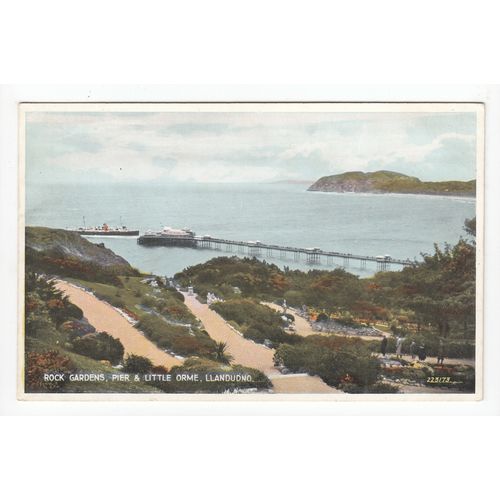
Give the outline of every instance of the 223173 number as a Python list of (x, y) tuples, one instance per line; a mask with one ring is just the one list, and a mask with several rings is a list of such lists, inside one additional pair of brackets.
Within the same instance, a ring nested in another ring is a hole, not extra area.
[(451, 377), (428, 377), (427, 379), (427, 383), (434, 384), (440, 384), (447, 383), (451, 383)]

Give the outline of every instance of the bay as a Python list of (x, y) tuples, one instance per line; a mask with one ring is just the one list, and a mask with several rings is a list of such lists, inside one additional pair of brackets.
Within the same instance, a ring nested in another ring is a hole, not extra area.
[[(337, 193), (307, 192), (307, 185), (285, 184), (180, 184), (124, 183), (90, 184), (28, 184), (26, 188), (26, 225), (60, 228), (74, 228), (80, 226), (84, 217), (88, 226), (100, 225), (105, 222), (112, 226), (122, 223), (139, 231), (158, 230), (165, 226), (180, 228), (189, 227), (198, 234), (237, 240), (249, 240), (300, 247), (317, 247), (325, 250), (367, 255), (388, 255), (400, 259), (421, 259), (421, 253), (433, 253), (433, 244), (456, 243), (463, 234), (463, 220), (475, 216), (475, 199), (421, 195)], [(101, 242), (142, 271), (170, 276), (187, 267), (227, 253), (218, 251), (161, 247), (151, 248), (138, 245), (134, 237), (88, 238), (94, 242)], [(264, 256), (265, 260), (283, 267), (311, 269), (309, 264)], [(360, 269), (357, 263), (351, 262), (348, 271), (363, 276), (376, 272), (375, 264), (368, 264), (366, 269)], [(318, 268), (331, 269), (324, 261)], [(340, 259), (334, 264), (343, 265)], [(391, 269), (401, 269), (393, 265)]]

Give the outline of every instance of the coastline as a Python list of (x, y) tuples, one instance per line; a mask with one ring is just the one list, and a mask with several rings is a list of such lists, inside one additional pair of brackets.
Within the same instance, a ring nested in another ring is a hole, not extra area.
[(414, 193), (392, 192), (367, 192), (339, 191), (313, 190), (307, 189), (306, 191), (310, 193), (315, 193), (332, 195), (353, 196), (379, 196), (402, 197), (412, 197), (417, 198), (421, 197), (426, 198), (436, 198), (458, 200), (471, 200), (476, 201), (477, 197), (472, 195), (447, 194), (443, 193)]

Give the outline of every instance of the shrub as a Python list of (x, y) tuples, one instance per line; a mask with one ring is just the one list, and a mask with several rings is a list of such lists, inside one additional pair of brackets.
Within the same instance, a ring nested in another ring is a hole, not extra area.
[(148, 295), (143, 297), (141, 302), (142, 304), (143, 305), (149, 308), (153, 308), (156, 304), (157, 302), (155, 298)]
[(179, 301), (184, 303), (185, 301), (184, 295), (175, 289), (171, 288), (168, 288), (168, 293), (172, 295), (173, 298)]
[(328, 321), (329, 317), (324, 313), (319, 313), (316, 319), (316, 322), (321, 322)]
[(66, 316), (70, 318), (75, 318), (73, 319), (81, 320), (83, 317), (83, 312), (79, 307), (72, 303), (68, 303), (67, 305), (66, 303)]
[(128, 373), (138, 374), (142, 374), (152, 372), (153, 364), (148, 358), (132, 354), (130, 354), (125, 358), (124, 367), (124, 371)]
[[(44, 352), (29, 352), (26, 357), (25, 378), (25, 384), (26, 392), (58, 392), (67, 382), (67, 377), (71, 372), (73, 367), (69, 358), (62, 355), (56, 350), (52, 350)], [(63, 374), (63, 380), (45, 381), (43, 375), (52, 373)]]
[(146, 336), (163, 349), (171, 350), (178, 354), (186, 356), (195, 355), (206, 356), (210, 354), (215, 347), (215, 341), (208, 336), (201, 333), (195, 329), (191, 334), (188, 328), (181, 326), (171, 325), (159, 317), (151, 315), (145, 315), (136, 326), (146, 334)]
[(269, 340), (274, 344), (278, 344), (286, 342), (293, 343), (297, 341), (299, 337), (285, 333), (282, 326), (283, 324), (280, 314), (265, 306), (248, 299), (236, 299), (223, 302), (217, 302), (209, 306), (218, 313), (244, 335), (244, 337), (260, 343)]
[(316, 336), (307, 337), (303, 342), (293, 345), (284, 344), (278, 347), (275, 356), (275, 362), (285, 366), (294, 372), (305, 372), (319, 376), (328, 384), (336, 387), (343, 383), (355, 384), (363, 388), (373, 385), (377, 380), (380, 370), (379, 362), (376, 358), (372, 357), (369, 351), (359, 339), (349, 339), (338, 337), (332, 338)]
[(63, 331), (68, 332), (70, 340), (73, 340), (77, 337), (81, 337), (87, 334), (91, 333), (95, 333), (95, 329), (87, 320), (83, 319), (81, 320), (69, 320), (62, 324), (60, 328)]
[(114, 364), (121, 362), (124, 352), (124, 348), (122, 344), (119, 340), (114, 338), (105, 332), (101, 332), (96, 334), (88, 334), (81, 337), (77, 337), (73, 342), (73, 350), (77, 353), (98, 360), (107, 360)]
[(368, 387), (366, 391), (367, 393), (376, 394), (385, 394), (396, 393), (400, 392), (398, 387), (388, 383), (380, 382), (378, 382)]
[[(193, 357), (187, 359), (182, 366), (177, 366), (171, 369), (171, 373), (173, 377), (172, 386), (172, 391), (179, 393), (218, 393), (238, 391), (246, 389), (251, 389), (266, 390), (272, 387), (271, 382), (265, 374), (258, 370), (238, 365), (229, 365), (206, 359), (195, 358)], [(204, 375), (208, 373), (216, 373), (250, 375), (252, 380), (230, 381), (220, 381), (204, 382)], [(177, 373), (198, 373), (202, 382), (178, 382), (174, 380)]]

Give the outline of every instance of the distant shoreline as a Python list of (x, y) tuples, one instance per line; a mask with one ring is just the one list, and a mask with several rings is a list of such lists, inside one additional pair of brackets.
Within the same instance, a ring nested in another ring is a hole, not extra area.
[(383, 196), (403, 196), (426, 197), (438, 198), (441, 197), (451, 199), (466, 199), (477, 200), (475, 195), (451, 193), (450, 194), (442, 193), (415, 193), (397, 192), (357, 191), (336, 191), (320, 190), (316, 190), (306, 189), (307, 192), (324, 194), (333, 195), (359, 195), (364, 196), (368, 195)]

